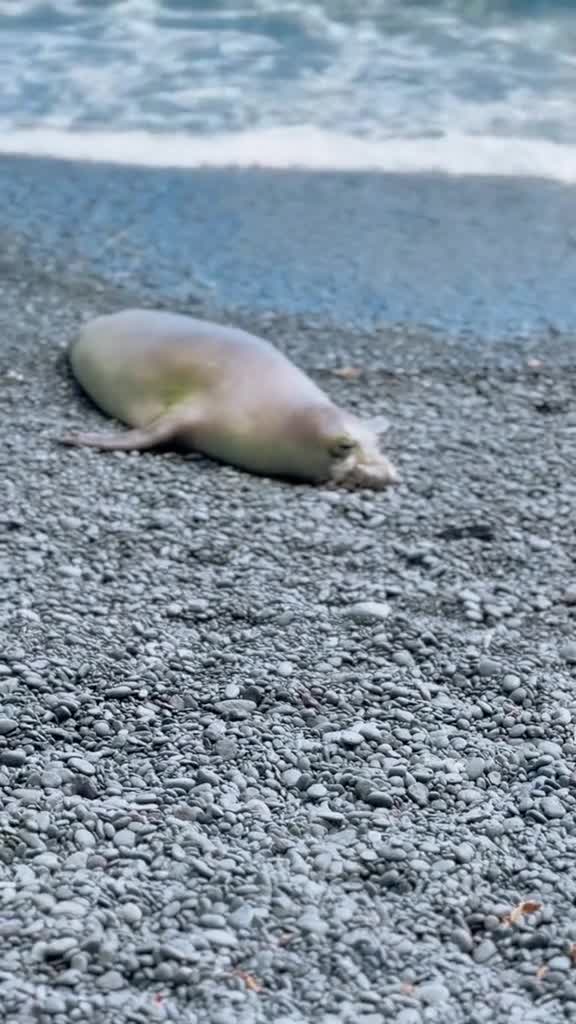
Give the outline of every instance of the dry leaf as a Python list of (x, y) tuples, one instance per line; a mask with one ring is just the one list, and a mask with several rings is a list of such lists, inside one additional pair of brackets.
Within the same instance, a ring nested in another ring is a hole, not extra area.
[(514, 908), (510, 913), (505, 915), (503, 919), (504, 923), (512, 925), (518, 923), (526, 915), (534, 913), (542, 909), (542, 903), (535, 901), (523, 901)]
[(334, 375), (346, 380), (353, 380), (358, 378), (362, 375), (362, 371), (360, 368), (350, 367), (344, 367), (333, 370)]
[(547, 965), (544, 964), (537, 968), (536, 976), (540, 981), (545, 977), (549, 969)]
[(239, 977), (244, 983), (247, 989), (254, 992), (259, 993), (263, 991), (263, 985), (250, 973), (239, 970), (235, 972), (237, 977)]
[(569, 948), (569, 956), (573, 964), (576, 965), (576, 943), (572, 943)]

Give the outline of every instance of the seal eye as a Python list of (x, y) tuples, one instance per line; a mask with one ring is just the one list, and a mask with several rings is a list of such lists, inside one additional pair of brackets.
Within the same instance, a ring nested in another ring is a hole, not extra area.
[(330, 453), (333, 458), (342, 459), (348, 456), (351, 452), (357, 448), (357, 442), (348, 437), (341, 437), (332, 443), (330, 447)]

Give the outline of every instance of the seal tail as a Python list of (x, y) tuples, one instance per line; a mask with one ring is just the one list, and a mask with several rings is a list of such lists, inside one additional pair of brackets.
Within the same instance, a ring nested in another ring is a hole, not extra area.
[(167, 442), (175, 440), (182, 426), (181, 418), (176, 419), (171, 415), (164, 415), (146, 426), (129, 430), (123, 433), (115, 434), (83, 433), (65, 435), (58, 439), (58, 443), (71, 447), (90, 447), (102, 450), (113, 451), (148, 450), (159, 446)]

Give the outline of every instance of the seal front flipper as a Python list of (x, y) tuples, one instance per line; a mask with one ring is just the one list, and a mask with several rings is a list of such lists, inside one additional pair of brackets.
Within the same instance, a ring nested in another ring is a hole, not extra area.
[[(182, 416), (170, 413), (163, 415), (148, 425), (117, 434), (82, 433), (65, 435), (59, 439), (59, 443), (68, 446), (89, 447), (105, 450), (129, 451), (134, 450), (148, 450), (166, 443), (177, 440), (183, 426)], [(189, 418), (186, 425), (190, 425)]]

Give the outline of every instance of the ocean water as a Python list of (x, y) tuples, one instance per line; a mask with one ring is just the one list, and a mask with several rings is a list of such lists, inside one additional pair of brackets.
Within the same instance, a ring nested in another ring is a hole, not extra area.
[(187, 0), (13, 0), (0, 4), (0, 151), (75, 156), (155, 165), (245, 164), (424, 169), (541, 175), (567, 181), (576, 180), (576, 2), (541, 0)]

